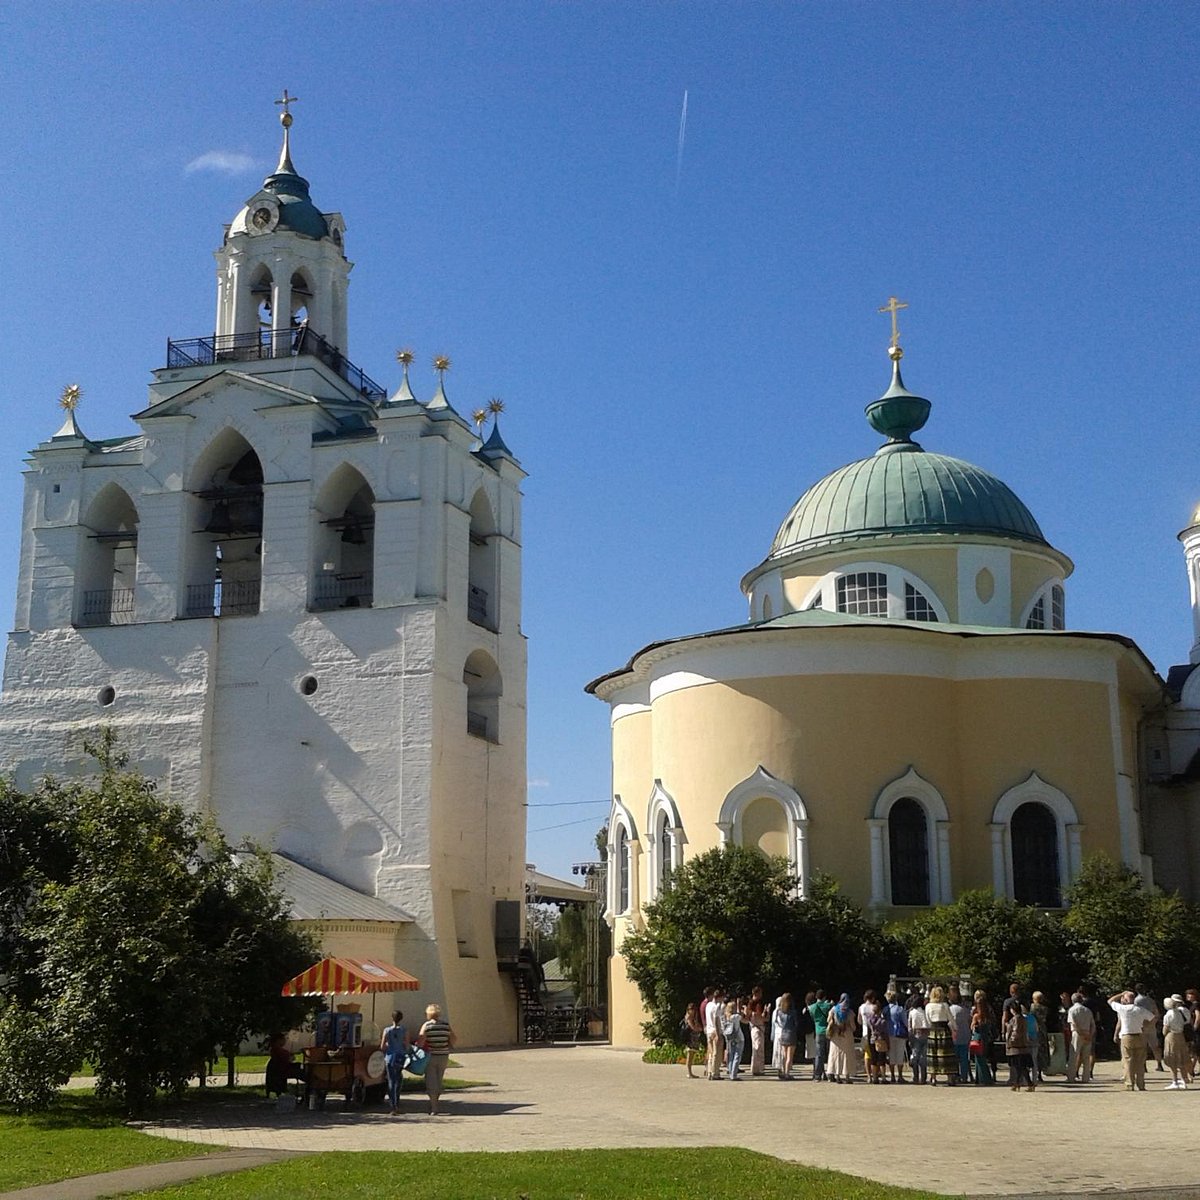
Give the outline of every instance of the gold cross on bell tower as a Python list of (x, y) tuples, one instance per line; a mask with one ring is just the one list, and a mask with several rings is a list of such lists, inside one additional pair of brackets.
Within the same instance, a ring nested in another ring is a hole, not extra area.
[(281, 115), (281, 121), (285, 124), (290, 124), (292, 119), (289, 109), (289, 105), (298, 101), (299, 97), (290, 96), (286, 88), (283, 91), (282, 98), (275, 100), (274, 104), (282, 106), (283, 112)]
[(893, 295), (889, 300), (888, 304), (879, 308), (878, 313), (890, 313), (892, 330), (889, 351), (889, 356), (896, 360), (902, 356), (903, 352), (899, 345), (899, 332), (897, 316), (899, 311), (908, 307), (908, 303), (900, 301)]

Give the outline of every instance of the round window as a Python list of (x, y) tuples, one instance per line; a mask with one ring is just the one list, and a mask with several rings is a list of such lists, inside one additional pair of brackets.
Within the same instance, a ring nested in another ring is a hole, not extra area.
[(109, 706), (115, 701), (116, 695), (115, 689), (110, 686), (105, 686), (100, 691), (98, 695), (98, 701), (101, 706)]
[(310, 675), (303, 678), (300, 684), (300, 690), (304, 696), (310, 696), (316, 693), (318, 689), (318, 680), (313, 676)]

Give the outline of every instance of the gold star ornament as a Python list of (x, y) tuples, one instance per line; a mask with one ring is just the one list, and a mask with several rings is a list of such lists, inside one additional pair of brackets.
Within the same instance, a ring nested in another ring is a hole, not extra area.
[(504, 403), (502, 399), (495, 397), (490, 400), (488, 407), (488, 411), (494, 415), (498, 415), (504, 411)]
[(438, 355), (433, 360), (434, 369), (440, 372), (444, 372), (451, 368), (451, 361), (449, 357), (445, 355)]
[(80, 385), (74, 383), (64, 387), (59, 399), (60, 408), (68, 412), (73, 412), (77, 409), (83, 394)]
[(481, 427), (487, 416), (487, 410), (481, 408), (474, 411), (472, 415), (472, 418), (477, 427)]
[(406, 368), (414, 361), (415, 354), (409, 347), (396, 351), (396, 360)]

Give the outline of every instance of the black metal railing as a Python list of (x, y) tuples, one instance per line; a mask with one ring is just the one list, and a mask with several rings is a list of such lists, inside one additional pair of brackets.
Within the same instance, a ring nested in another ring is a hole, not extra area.
[(371, 607), (373, 595), (373, 580), (371, 574), (352, 575), (320, 574), (313, 579), (312, 608), (316, 610), (327, 610), (343, 608)]
[(134, 619), (134, 590), (130, 588), (117, 588), (113, 589), (91, 589), (83, 591), (79, 624), (85, 626), (102, 626), (133, 623)]
[(184, 616), (188, 618), (227, 617), (258, 614), (260, 607), (261, 584), (259, 580), (231, 582), (220, 581), (188, 586), (186, 592)]
[(309, 327), (305, 326), (296, 329), (277, 332), (266, 329), (246, 333), (219, 335), (181, 340), (167, 340), (167, 368), (214, 365), (220, 363), (286, 358), (307, 355), (318, 358), (354, 387), (363, 397), (377, 403), (386, 399), (386, 390), (344, 356), (339, 349)]

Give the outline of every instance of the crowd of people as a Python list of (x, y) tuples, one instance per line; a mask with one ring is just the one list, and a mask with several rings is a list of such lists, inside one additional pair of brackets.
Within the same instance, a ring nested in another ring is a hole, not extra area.
[[(1062, 1037), (1066, 1083), (1090, 1083), (1097, 1054), (1119, 1049), (1125, 1090), (1146, 1090), (1147, 1061), (1154, 1060), (1158, 1072), (1172, 1074), (1167, 1090), (1187, 1090), (1200, 1066), (1200, 991), (1194, 988), (1162, 998), (1161, 1005), (1140, 985), (1103, 999), (1086, 983), (1051, 1004), (1040, 990), (1027, 996), (1016, 981), (998, 1005), (982, 989), (964, 996), (957, 985), (890, 985), (883, 995), (868, 989), (856, 1006), (844, 991), (834, 1001), (822, 988), (808, 993), (800, 1004), (787, 992), (768, 1003), (758, 985), (746, 996), (726, 996), (720, 987), (707, 988), (701, 1001), (689, 1003), (679, 1027), (688, 1077), (699, 1078), (694, 1068), (703, 1055), (702, 1078), (737, 1080), (745, 1067), (754, 1077), (768, 1074), (768, 1059), (779, 1080), (796, 1079), (797, 1061), (811, 1061), (812, 1080), (849, 1085), (864, 1074), (868, 1084), (899, 1083), (995, 1086), (1000, 1061), (1007, 1060), (1009, 1088), (1033, 1092), (1049, 1072), (1053, 1036)], [(862, 1073), (858, 1068), (856, 1044), (862, 1051)]]

